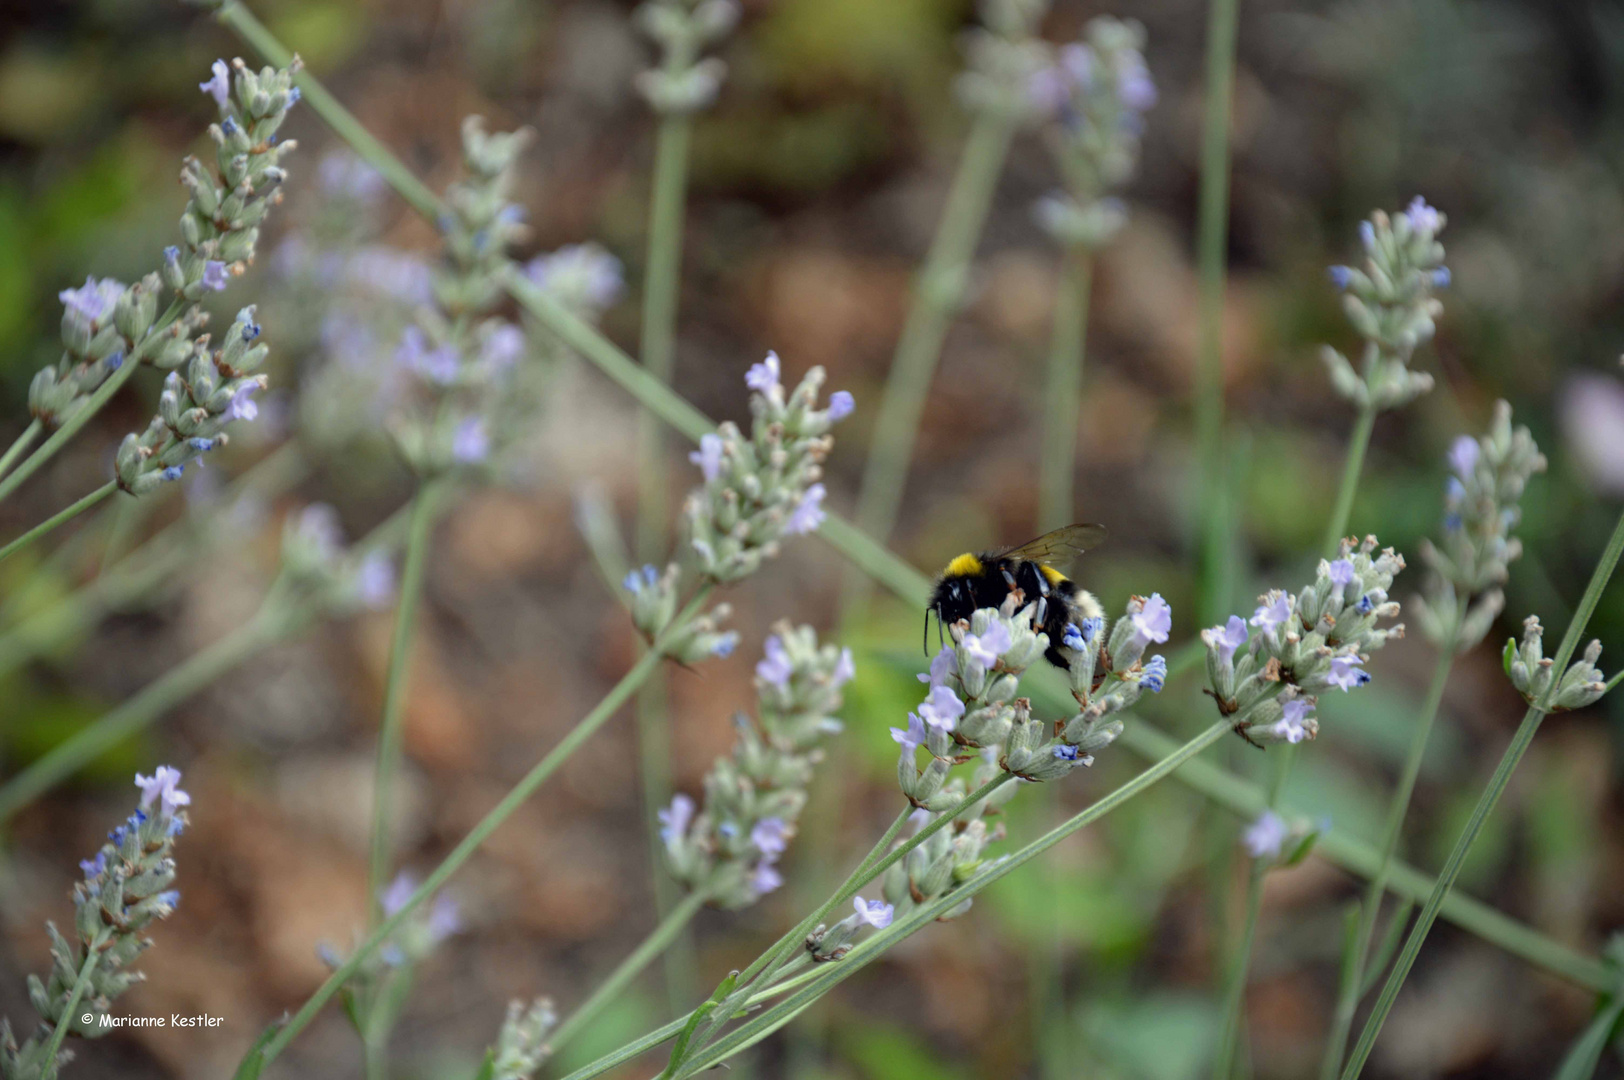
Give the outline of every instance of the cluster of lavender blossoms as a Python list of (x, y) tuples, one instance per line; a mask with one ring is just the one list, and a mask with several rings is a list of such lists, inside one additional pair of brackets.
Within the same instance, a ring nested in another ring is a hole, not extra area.
[(657, 44), (661, 55), (659, 66), (638, 74), (635, 85), (658, 114), (669, 115), (690, 114), (706, 107), (714, 101), (726, 72), (726, 64), (717, 57), (701, 57), (702, 51), (724, 38), (739, 21), (740, 7), (737, 0), (647, 0), (636, 9), (634, 16), (637, 26)]
[(433, 277), (434, 305), (422, 305), (401, 339), (395, 361), (416, 379), (423, 407), (397, 419), (390, 429), (404, 458), (420, 475), (429, 476), (486, 465), (507, 412), (504, 406), (513, 372), (529, 350), (525, 333), (505, 319), (484, 316), (498, 301), (511, 266), (506, 249), (526, 234), (523, 209), (507, 200), (514, 180), (516, 158), (528, 141), (529, 132), (487, 133), (480, 117), (468, 117), (462, 127), (464, 179), (453, 185), (447, 196), (448, 209), (440, 221), (446, 262)]
[[(900, 745), (899, 780), (903, 793), (916, 807), (932, 812), (943, 810), (962, 797), (947, 781), (952, 767), (982, 753), (985, 763), (1028, 781), (1049, 781), (1092, 762), (1092, 754), (1114, 742), (1124, 727), (1113, 715), (1132, 706), (1143, 691), (1160, 692), (1166, 677), (1166, 660), (1158, 654), (1144, 661), (1145, 646), (1166, 641), (1171, 627), (1171, 609), (1159, 594), (1130, 600), (1124, 617), (1110, 630), (1104, 616), (1088, 615), (1080, 625), (1068, 624), (1058, 651), (1068, 664), (1068, 681), (1079, 711), (1054, 724), (1031, 716), (1030, 701), (1017, 695), (1020, 675), (1050, 648), (1048, 635), (1033, 628), (1034, 607), (1015, 589), (999, 609), (983, 609), (949, 627), (954, 643), (944, 646), (921, 678), (929, 687), (925, 700), (909, 717), (908, 729), (892, 728), (892, 736)], [(931, 757), (924, 770), (918, 767), (917, 752), (922, 746)]]
[(510, 1002), (495, 1045), (488, 1051), (486, 1066), (479, 1075), (486, 1080), (530, 1080), (552, 1055), (547, 1040), (559, 1019), (550, 998), (536, 998), (528, 1007), (516, 999)]
[(1037, 221), (1060, 245), (1094, 250), (1110, 239), (1127, 220), (1123, 202), (1109, 193), (1130, 180), (1137, 163), (1144, 113), (1156, 103), (1157, 93), (1142, 54), (1146, 33), (1139, 22), (1100, 16), (1086, 25), (1083, 40), (1062, 46), (1054, 62), (1033, 75), (1029, 93), (1048, 121), (1046, 134), (1064, 181), (1064, 190), (1041, 198), (1034, 208)]
[[(1016, 589), (999, 609), (983, 609), (949, 627), (954, 643), (944, 646), (920, 679), (928, 685), (925, 699), (908, 717), (908, 727), (890, 729), (900, 748), (898, 771), (900, 789), (916, 808), (915, 823), (920, 827), (1005, 772), (1026, 783), (1056, 779), (1093, 762), (1093, 754), (1114, 742), (1125, 726), (1115, 715), (1131, 707), (1144, 691), (1160, 692), (1166, 677), (1166, 661), (1160, 654), (1144, 659), (1146, 646), (1168, 640), (1172, 611), (1159, 594), (1132, 598), (1113, 629), (1102, 615), (1089, 615), (1080, 625), (1068, 625), (1058, 651), (1068, 664), (1068, 680), (1079, 711), (1055, 723), (1032, 717), (1029, 699), (1017, 696), (1021, 674), (1050, 649), (1049, 637), (1031, 625), (1036, 608)], [(1005, 784), (968, 809), (889, 869), (882, 885), (885, 900), (902, 912), (933, 900), (972, 877), (981, 865), (986, 845), (1003, 838), (1003, 827), (990, 828), (985, 821), (1016, 795), (1017, 784)], [(951, 774), (957, 764), (976, 762), (969, 779)], [(923, 770), (917, 762), (921, 747), (930, 757)], [(970, 907), (968, 900), (948, 913), (957, 916)], [(827, 953), (832, 946), (821, 941), (817, 948)]]
[(673, 876), (725, 908), (745, 907), (783, 883), (776, 864), (793, 838), (813, 772), (823, 755), (817, 744), (843, 727), (832, 715), (842, 707), (842, 688), (855, 674), (850, 650), (820, 643), (813, 628), (780, 622), (765, 642), (764, 657), (754, 669), (759, 718), (755, 724), (743, 712), (734, 717), (738, 736), (730, 756), (718, 759), (706, 777), (703, 807), (685, 794), (677, 794), (668, 808), (659, 812), (662, 836)]
[(121, 490), (140, 497), (167, 482), (179, 480), (188, 464), (195, 460), (201, 468), (203, 455), (227, 444), (226, 426), (236, 420), (252, 421), (260, 410), (253, 397), (267, 386), (267, 376), (255, 373), (269, 352), (264, 343), (256, 343), (261, 333), (252, 305), (241, 310), (225, 334), (221, 349), (213, 349), (207, 333), (187, 343), (190, 358), (165, 378), (157, 413), (143, 432), (127, 434), (115, 456), (116, 480)]
[(980, 0), (978, 7), (983, 25), (965, 34), (966, 70), (958, 77), (956, 88), (959, 98), (972, 113), (995, 117), (1016, 125), (1039, 121), (1046, 111), (1031, 91), (1034, 79), (1051, 65), (1051, 48), (1039, 36), (1039, 25), (1048, 9), (1048, 0)]
[(1508, 639), (1503, 651), (1504, 668), (1514, 687), (1530, 705), (1545, 701), (1548, 693), (1547, 712), (1562, 712), (1586, 707), (1598, 701), (1610, 688), (1597, 666), (1603, 649), (1599, 640), (1592, 640), (1579, 659), (1572, 662), (1559, 678), (1554, 670), (1554, 660), (1543, 656), (1543, 629), (1537, 616), (1529, 616), (1524, 622), (1523, 638), (1520, 647), (1516, 639)]
[(1405, 632), (1402, 623), (1379, 628), (1378, 620), (1397, 616), (1401, 605), (1387, 598), (1393, 581), (1406, 562), (1390, 548), (1377, 551), (1377, 538), (1368, 535), (1362, 542), (1343, 539), (1337, 559), (1320, 561), (1315, 580), (1295, 595), (1277, 588), (1262, 596), (1251, 620), (1231, 615), (1226, 625), (1203, 630), (1211, 692), (1222, 716), (1235, 717), (1236, 731), (1255, 745), (1280, 742), (1295, 743), (1316, 738), (1319, 724), (1313, 714), (1318, 694), (1334, 688), (1346, 692), (1371, 681), (1363, 667), (1371, 653)]
[[(113, 279), (88, 278), (84, 286), (61, 292), (63, 358), (37, 372), (29, 388), (29, 412), (48, 429), (58, 427), (83, 405), (85, 398), (126, 362), (148, 362), (164, 370), (186, 365), (194, 353), (192, 337), (208, 320), (195, 303), (206, 293), (222, 291), (255, 257), (259, 228), (271, 206), (281, 201), (280, 187), (287, 175), (281, 160), (297, 146), (292, 140), (278, 142), (277, 133), (300, 93), (291, 81), (299, 62), (284, 70), (266, 68), (255, 74), (238, 58), (230, 66), (218, 59), (200, 90), (215, 100), (221, 119), (207, 130), (217, 149), (212, 166), (189, 155), (184, 161), (180, 179), (192, 195), (180, 222), (183, 245), (165, 248), (162, 268), (129, 287)], [(170, 310), (159, 317), (156, 303), (165, 286), (175, 294)]]
[(1447, 455), (1452, 475), (1446, 485), (1444, 535), (1440, 546), (1423, 540), (1420, 555), (1431, 571), (1426, 582), (1426, 597), (1415, 600), (1415, 616), (1424, 634), (1436, 644), (1464, 652), (1481, 642), (1505, 604), (1500, 586), (1507, 580), (1509, 564), (1522, 556), (1521, 542), (1510, 534), (1521, 520), (1520, 499), (1531, 475), (1545, 471), (1547, 462), (1526, 427), (1512, 428), (1510, 406), (1502, 400), (1496, 404), (1489, 432), (1479, 439), (1464, 434), (1456, 439)]
[[(93, 857), (79, 863), (85, 877), (74, 889), (75, 921), (71, 937), (62, 935), (53, 924), (46, 924), (51, 943), (52, 968), (46, 977), (28, 976), (29, 999), (42, 1021), (36, 1033), (19, 1046), (7, 1020), (0, 1018), (0, 1076), (7, 1080), (48, 1080), (71, 1055), (59, 1048), (66, 1033), (94, 1039), (113, 1029), (102, 1025), (114, 1000), (144, 976), (128, 966), (153, 943), (141, 934), (152, 922), (172, 915), (180, 899), (173, 885), (176, 875), (172, 846), (186, 826), (190, 795), (179, 787), (181, 772), (168, 766), (159, 766), (151, 777), (136, 775), (135, 784), (142, 791), (135, 813), (108, 834), (108, 840)], [(74, 990), (92, 953), (96, 958), (81, 994)]]
[(1321, 350), (1336, 392), (1362, 408), (1385, 409), (1403, 405), (1432, 389), (1432, 376), (1408, 368), (1416, 348), (1433, 336), (1442, 305), (1432, 294), (1450, 283), (1450, 271), (1443, 264), (1444, 248), (1436, 239), (1447, 221), (1444, 215), (1417, 196), (1406, 210), (1391, 217), (1379, 210), (1359, 225), (1365, 259), (1362, 267), (1334, 266), (1329, 269), (1332, 282), (1344, 292), (1343, 307), (1356, 332), (1366, 341), (1358, 372), (1343, 354), (1328, 346)]
[(833, 392), (826, 407), (819, 409), (816, 400), (825, 377), (822, 367), (812, 367), (792, 392), (781, 384), (781, 367), (777, 353), (769, 353), (764, 361), (750, 367), (745, 380), (751, 391), (752, 430), (749, 439), (731, 422), (724, 422), (715, 433), (705, 434), (690, 458), (703, 472), (704, 484), (688, 496), (685, 509), (692, 549), (703, 577), (723, 585), (753, 574), (765, 559), (775, 556), (783, 537), (813, 532), (823, 520), (822, 464), (833, 444), (830, 428), (851, 413), (855, 403), (848, 391)]

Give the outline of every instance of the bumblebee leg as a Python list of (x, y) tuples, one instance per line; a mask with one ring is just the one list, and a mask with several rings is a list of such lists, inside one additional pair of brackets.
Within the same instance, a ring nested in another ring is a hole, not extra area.
[(1046, 624), (1048, 601), (1046, 597), (1040, 597), (1036, 607), (1033, 622), (1034, 629), (1041, 627)]

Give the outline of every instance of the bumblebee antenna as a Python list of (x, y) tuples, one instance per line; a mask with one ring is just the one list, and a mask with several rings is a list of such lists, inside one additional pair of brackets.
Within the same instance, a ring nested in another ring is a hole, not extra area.
[(928, 655), (928, 634), (929, 620), (932, 608), (927, 607), (924, 613), (924, 623), (922, 629), (922, 654)]

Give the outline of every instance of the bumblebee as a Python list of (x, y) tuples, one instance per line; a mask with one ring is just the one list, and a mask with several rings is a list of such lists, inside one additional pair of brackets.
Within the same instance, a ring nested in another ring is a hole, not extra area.
[(934, 612), (941, 626), (968, 618), (977, 608), (998, 608), (1013, 590), (1022, 590), (1026, 602), (1036, 602), (1033, 627), (1047, 634), (1051, 644), (1044, 657), (1058, 668), (1069, 668), (1059, 649), (1067, 623), (1080, 625), (1083, 619), (1104, 615), (1096, 598), (1056, 570), (1052, 563), (1068, 559), (1103, 544), (1107, 534), (1104, 526), (1097, 524), (1074, 524), (1052, 531), (1020, 546), (994, 551), (961, 554), (950, 561), (937, 581), (925, 617), (927, 642), (930, 615)]

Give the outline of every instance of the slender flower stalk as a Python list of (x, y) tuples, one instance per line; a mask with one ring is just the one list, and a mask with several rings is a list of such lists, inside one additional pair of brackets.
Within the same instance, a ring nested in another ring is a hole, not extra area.
[(82, 513), (93, 508), (117, 490), (116, 482), (110, 481), (0, 548), (0, 561), (4, 560), (22, 548)]
[[(1572, 687), (1586, 687), (1584, 673), (1576, 680), (1548, 678), (1538, 689), (1518, 729), (1462, 831), (1410, 931), (1343, 1071), (1343, 1080), (1357, 1080), (1400, 990), (1470, 851), (1546, 715)], [(1535, 664), (1547, 672), (1563, 671), (1576, 651), (1591, 616), (1624, 550), (1624, 515), (1620, 516), (1555, 657), (1547, 664)], [(1538, 634), (1531, 630), (1528, 636), (1537, 649)]]

